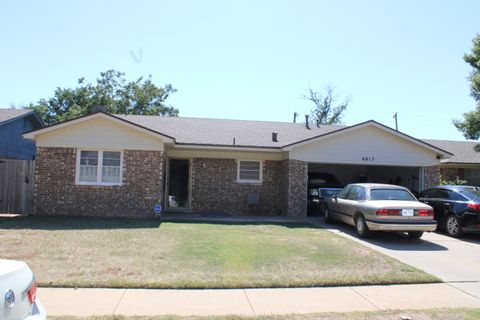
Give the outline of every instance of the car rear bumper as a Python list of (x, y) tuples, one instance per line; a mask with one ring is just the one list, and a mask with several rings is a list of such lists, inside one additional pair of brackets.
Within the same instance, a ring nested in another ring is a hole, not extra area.
[(46, 320), (47, 318), (46, 312), (43, 306), (38, 298), (37, 298), (33, 306), (33, 308), (32, 315), (29, 316), (24, 319), (25, 320)]
[(414, 231), (421, 231), (428, 232), (435, 231), (437, 227), (437, 222), (433, 221), (413, 223), (393, 223), (386, 221), (374, 221), (370, 220), (365, 222), (369, 229), (373, 231), (399, 231), (403, 232)]

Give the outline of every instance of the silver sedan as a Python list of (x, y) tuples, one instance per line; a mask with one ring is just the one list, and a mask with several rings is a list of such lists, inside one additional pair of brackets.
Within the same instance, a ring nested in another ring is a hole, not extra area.
[(387, 231), (408, 232), (410, 238), (415, 239), (419, 239), (424, 232), (434, 231), (437, 227), (437, 223), (434, 219), (434, 213), (433, 208), (418, 201), (412, 193), (406, 188), (400, 186), (384, 184), (359, 183), (357, 184), (349, 184), (335, 196), (329, 199), (324, 215), (325, 223), (331, 223), (335, 221), (340, 221), (355, 226), (357, 234), (361, 237), (367, 237), (371, 231)]

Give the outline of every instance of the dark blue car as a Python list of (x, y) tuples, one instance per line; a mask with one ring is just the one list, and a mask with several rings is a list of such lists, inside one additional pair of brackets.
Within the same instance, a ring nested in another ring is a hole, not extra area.
[(426, 203), (434, 208), (435, 220), (438, 220), (438, 226), (446, 231), (449, 236), (458, 237), (462, 236), (464, 232), (480, 232), (480, 188), (474, 186), (452, 185), (445, 186), (439, 186), (428, 189), (422, 192), (418, 197), (419, 201)]

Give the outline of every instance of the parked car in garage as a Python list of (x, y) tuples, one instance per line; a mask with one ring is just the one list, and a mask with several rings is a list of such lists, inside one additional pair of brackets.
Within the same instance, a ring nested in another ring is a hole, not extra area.
[(410, 238), (414, 239), (418, 239), (426, 232), (434, 231), (437, 227), (437, 223), (434, 219), (434, 213), (432, 207), (418, 201), (412, 193), (406, 188), (400, 186), (384, 184), (362, 183), (348, 185), (328, 201), (324, 214), (325, 223), (331, 223), (336, 221), (340, 221), (355, 226), (357, 234), (361, 237), (367, 237), (371, 231), (384, 231), (407, 232)]
[(328, 199), (332, 197), (343, 189), (340, 187), (309, 186), (307, 200), (307, 212), (309, 216), (316, 216), (316, 215), (320, 216), (324, 214), (324, 211), (327, 204)]
[(324, 209), (329, 198), (333, 196), (340, 191), (343, 187), (336, 177), (330, 173), (322, 172), (312, 172), (314, 173), (309, 173), (308, 182), (307, 209), (307, 213), (309, 216), (313, 216), (317, 215), (320, 216), (324, 214)]
[(9, 319), (36, 320), (46, 319), (46, 312), (36, 295), (37, 288), (35, 279), (33, 273), (26, 263), (20, 261), (0, 259), (0, 295), (0, 311), (1, 309), (0, 319), (11, 320)]
[(434, 209), (435, 218), (438, 222), (438, 227), (445, 230), (447, 234), (453, 237), (460, 237), (466, 232), (480, 232), (480, 188), (474, 186), (452, 185), (446, 186), (439, 186), (425, 190), (419, 196), (419, 200), (433, 207)]

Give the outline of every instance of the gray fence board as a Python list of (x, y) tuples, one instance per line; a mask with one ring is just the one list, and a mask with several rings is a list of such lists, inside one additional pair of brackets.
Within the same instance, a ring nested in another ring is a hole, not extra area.
[(24, 160), (0, 159), (0, 213), (30, 214), (32, 212), (34, 179), (34, 160)]

